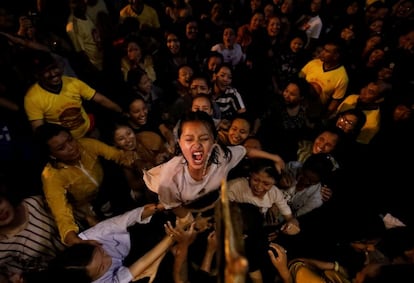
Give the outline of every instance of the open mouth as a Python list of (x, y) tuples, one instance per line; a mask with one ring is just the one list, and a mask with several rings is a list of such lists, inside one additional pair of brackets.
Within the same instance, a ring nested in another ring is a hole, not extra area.
[(192, 153), (192, 158), (195, 164), (200, 165), (203, 163), (203, 157), (204, 155), (202, 151), (197, 151)]

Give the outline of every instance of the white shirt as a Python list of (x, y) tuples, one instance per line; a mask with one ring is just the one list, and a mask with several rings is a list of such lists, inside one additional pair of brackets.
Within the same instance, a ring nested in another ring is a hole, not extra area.
[(151, 220), (151, 216), (141, 221), (141, 216), (143, 211), (143, 207), (139, 207), (121, 215), (110, 218), (100, 222), (94, 226), (86, 230), (79, 234), (79, 237), (85, 240), (89, 240), (91, 239), (99, 241), (107, 254), (111, 256), (112, 260), (112, 265), (106, 273), (98, 279), (92, 282), (95, 283), (111, 283), (115, 282), (120, 283), (129, 283), (133, 278), (132, 274), (130, 273), (129, 268), (123, 265), (123, 261), (128, 254), (131, 248), (131, 244), (130, 235), (127, 229), (131, 225), (138, 223), (146, 224)]
[(272, 186), (270, 190), (261, 198), (254, 195), (249, 185), (249, 181), (243, 177), (234, 179), (228, 182), (228, 197), (230, 201), (235, 201), (241, 203), (249, 203), (259, 207), (262, 213), (265, 214), (270, 207), (275, 203), (279, 210), (282, 215), (288, 215), (292, 214), (291, 209), (287, 203), (282, 192), (276, 186)]
[(189, 173), (187, 163), (183, 156), (178, 156), (173, 158), (169, 161), (144, 172), (144, 180), (148, 188), (154, 192), (158, 193), (160, 202), (164, 205), (166, 209), (169, 209), (188, 204), (214, 191), (219, 190), (223, 179), (227, 179), (228, 172), (238, 164), (242, 160), (246, 153), (246, 149), (242, 146), (228, 146), (233, 156), (230, 160), (224, 158), (224, 153), (220, 148), (218, 151), (218, 164), (211, 164), (207, 173), (201, 181), (194, 180)]

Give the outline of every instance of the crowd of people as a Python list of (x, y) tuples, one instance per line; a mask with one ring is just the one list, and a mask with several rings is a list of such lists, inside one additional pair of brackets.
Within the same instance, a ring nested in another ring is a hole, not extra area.
[(414, 0), (408, 0), (164, 0), (160, 1), (144, 0), (35, 0), (22, 3), (3, 1), (0, 6), (0, 282), (180, 282), (223, 282), (224, 234), (219, 205), (224, 180), (234, 222), (236, 251), (247, 263), (243, 277), (251, 283), (291, 282), (397, 282), (414, 280), (414, 217), (409, 190), (412, 174), (414, 114)]

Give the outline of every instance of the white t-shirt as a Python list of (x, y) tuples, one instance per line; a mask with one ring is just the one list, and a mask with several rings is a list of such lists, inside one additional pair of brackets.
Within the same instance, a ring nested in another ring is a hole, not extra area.
[(279, 210), (282, 215), (287, 215), (292, 214), (292, 212), (284, 197), (283, 193), (275, 186), (274, 186), (265, 194), (263, 198), (260, 198), (254, 195), (251, 190), (247, 179), (243, 177), (232, 180), (228, 182), (228, 197), (230, 201), (234, 201), (240, 203), (249, 203), (259, 207), (261, 212), (265, 214), (270, 207), (275, 203)]
[(187, 163), (183, 156), (178, 156), (173, 158), (169, 161), (144, 172), (144, 180), (148, 188), (154, 192), (158, 193), (160, 202), (168, 209), (174, 208), (183, 205), (189, 204), (212, 192), (219, 190), (223, 179), (227, 179), (228, 172), (238, 164), (242, 160), (246, 153), (246, 149), (242, 146), (228, 146), (231, 153), (231, 159), (224, 159), (224, 153), (220, 148), (218, 151), (218, 164), (213, 163), (210, 167), (206, 175), (201, 181), (197, 181), (192, 178), (189, 173)]

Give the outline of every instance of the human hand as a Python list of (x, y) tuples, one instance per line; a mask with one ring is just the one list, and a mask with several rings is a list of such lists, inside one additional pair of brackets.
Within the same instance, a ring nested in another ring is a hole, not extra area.
[[(289, 273), (287, 264), (288, 262), (287, 255), (287, 251), (281, 246), (275, 243), (270, 243), (269, 245), (268, 254), (271, 261), (274, 267), (278, 270), (282, 277), (287, 274)], [(276, 251), (276, 254), (273, 252)]]
[(322, 185), (321, 188), (321, 193), (322, 201), (325, 202), (329, 201), (331, 198), (333, 193), (331, 189), (325, 185)]
[(191, 223), (188, 229), (184, 229), (181, 227), (173, 227), (170, 221), (167, 221), (167, 222), (164, 226), (166, 234), (173, 238), (177, 243), (178, 245), (185, 246), (190, 246), (194, 241), (197, 235), (197, 231), (195, 229), (195, 222)]
[(281, 230), (284, 234), (291, 235), (295, 235), (299, 233), (300, 232), (299, 223), (296, 218), (293, 218), (282, 225)]
[(210, 232), (207, 238), (207, 251), (210, 252), (216, 252), (217, 248), (217, 239), (215, 230), (211, 232)]

